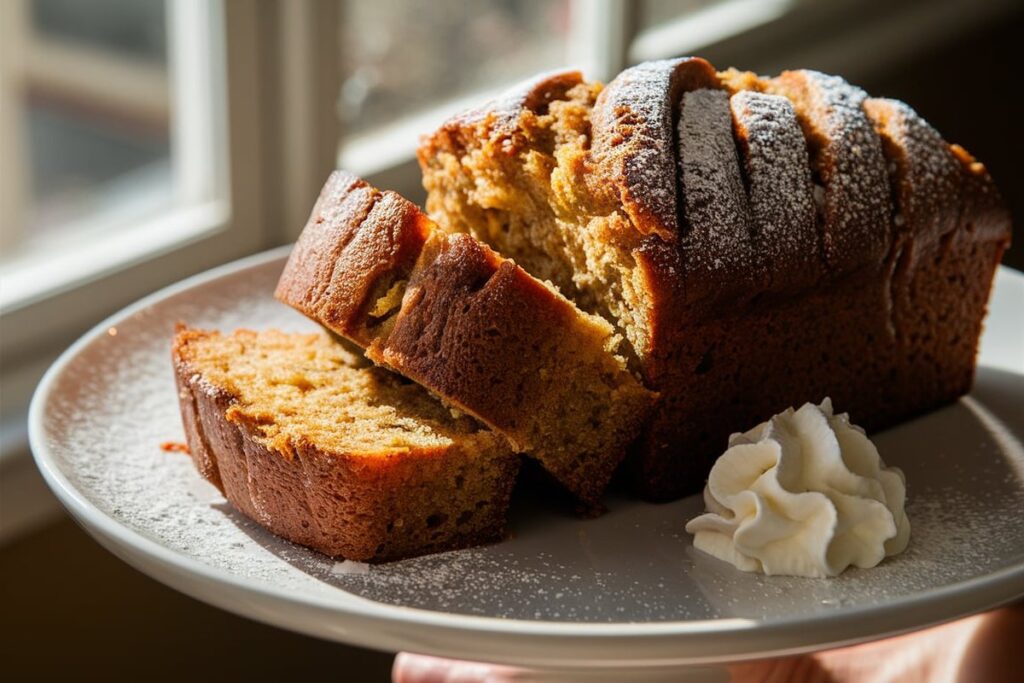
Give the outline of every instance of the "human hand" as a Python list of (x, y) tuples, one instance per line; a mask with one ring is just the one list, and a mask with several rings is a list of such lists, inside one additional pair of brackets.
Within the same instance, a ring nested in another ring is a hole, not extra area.
[[(1019, 604), (910, 634), (855, 646), (799, 656), (740, 664), (729, 667), (730, 683), (972, 683), (977, 682), (996, 683), (1020, 680), (1019, 665), (1015, 664), (1020, 646), (1024, 643), (1024, 602)], [(511, 667), (453, 660), (403, 653), (396, 657), (392, 674), (394, 683), (503, 683), (509, 681), (531, 679), (529, 672)]]

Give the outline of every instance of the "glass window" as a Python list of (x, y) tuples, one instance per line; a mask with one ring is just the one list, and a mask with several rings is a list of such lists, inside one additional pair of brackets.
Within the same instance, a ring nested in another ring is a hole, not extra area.
[(354, 0), (343, 3), (341, 51), (346, 76), (341, 89), (340, 108), (346, 132), (362, 132), (473, 91), (490, 90), (565, 62), (570, 21), (568, 0), (490, 0), (468, 4), (461, 0), (435, 0), (431, 2), (413, 2), (409, 0)]
[(72, 225), (75, 221), (91, 214), (104, 213), (125, 202), (133, 202), (142, 214), (170, 204), (172, 197), (169, 139), (166, 128), (142, 123), (126, 128), (121, 120), (111, 121), (82, 110), (73, 103), (32, 101), (29, 107), (27, 122), (31, 195), (23, 239), (32, 239), (34, 235)]
[(166, 25), (164, 0), (37, 0), (31, 4), (31, 23), (38, 34), (66, 41), (74, 41), (130, 56), (161, 63), (166, 63)]
[(21, 158), (4, 169), (22, 176), (16, 184), (22, 196), (15, 198), (16, 215), (7, 215), (7, 252), (15, 254), (42, 238), (69, 231), (82, 232), (86, 225), (101, 225), (104, 231), (167, 209), (173, 200), (173, 176), (171, 166), (171, 126), (165, 0), (33, 0), (2, 19), (18, 24), (9, 28), (24, 51), (11, 78), (11, 100), (18, 111), (3, 132), (20, 140), (12, 146)]

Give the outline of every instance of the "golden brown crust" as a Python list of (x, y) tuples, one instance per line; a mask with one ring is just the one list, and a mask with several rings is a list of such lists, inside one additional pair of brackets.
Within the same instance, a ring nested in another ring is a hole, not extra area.
[(416, 155), (422, 167), (428, 165), (433, 157), (442, 149), (459, 149), (469, 140), (487, 140), (487, 144), (510, 155), (527, 144), (520, 134), (522, 129), (521, 120), (524, 116), (534, 117), (544, 114), (551, 102), (565, 97), (568, 92), (583, 82), (582, 74), (576, 70), (545, 72), (512, 86), (494, 99), (450, 118), (431, 134), (423, 136)]
[[(332, 213), (333, 228), (320, 212), (313, 215), (295, 250), (305, 253), (307, 239), (336, 259), (330, 287), (322, 287), (319, 280), (326, 269), (309, 267), (309, 260), (289, 259), (275, 296), (336, 332), (367, 348), (367, 357), (410, 378), (506, 437), (513, 447), (532, 456), (584, 502), (596, 502), (646, 418), (653, 398), (610, 351), (612, 327), (579, 311), (569, 301), (471, 237), (441, 233), (413, 204), (386, 192), (364, 219)], [(362, 185), (331, 178), (324, 191), (338, 205), (353, 205), (335, 189), (341, 185), (357, 192)], [(325, 243), (325, 235), (346, 242), (341, 248)], [(359, 253), (351, 257), (346, 253), (359, 244)], [(377, 210), (387, 201), (388, 211)]]
[(438, 242), (438, 254), (429, 265), (419, 270), (408, 284), (411, 293), (387, 337), (379, 337), (368, 347), (368, 356), (425, 385), (460, 408), (481, 416), (492, 428), (509, 435), (519, 450), (528, 448), (517, 424), (523, 419), (520, 401), (509, 401), (509, 394), (522, 392), (550, 359), (541, 358), (540, 352), (547, 349), (549, 340), (564, 336), (577, 312), (553, 299), (552, 292), (510, 261), (506, 261), (468, 235), (459, 234)]
[[(379, 562), (492, 542), (503, 537), (507, 509), (520, 461), (495, 437), (473, 433), (445, 448), (393, 449), (382, 443), (378, 453), (323, 452), (309, 443), (293, 443), (287, 453), (273, 449), (246, 420), (233, 417), (237, 399), (227, 388), (215, 386), (188, 359), (187, 346), (203, 339), (208, 333), (180, 328), (173, 347), (174, 367), (189, 450), (199, 472), (219, 489), (237, 510), (277, 535), (332, 556), (361, 561)], [(359, 372), (380, 372), (369, 368)]]
[[(296, 288), (292, 298), (306, 297), (306, 305), (322, 296), (322, 291), (332, 282), (334, 265), (340, 251), (354, 235), (355, 231), (377, 200), (379, 194), (356, 177), (349, 174), (336, 174), (331, 177), (331, 184), (322, 191), (310, 215), (326, 217), (316, 225), (319, 230), (315, 235), (312, 229), (308, 238), (290, 252), (289, 263), (301, 264), (301, 271), (309, 275), (311, 281), (290, 283)], [(349, 222), (325, 219), (332, 214), (347, 217)]]
[(448, 133), (458, 135), (471, 128), (479, 135), (480, 125), (487, 129), (493, 139), (510, 136), (517, 131), (519, 118), (524, 112), (543, 113), (551, 101), (561, 98), (571, 89), (583, 81), (582, 74), (576, 70), (543, 72), (509, 88), (496, 98), (479, 106), (456, 115), (443, 124), (433, 135)]
[(431, 228), (419, 211), (411, 211), (409, 202), (392, 192), (381, 192), (349, 173), (339, 170), (331, 175), (322, 191), (300, 240), (290, 256), (285, 268), (286, 277), (282, 277), (274, 295), (311, 318), (364, 346), (371, 340), (362, 324), (366, 312), (363, 308), (377, 292), (374, 288), (383, 282), (395, 282), (412, 268)]

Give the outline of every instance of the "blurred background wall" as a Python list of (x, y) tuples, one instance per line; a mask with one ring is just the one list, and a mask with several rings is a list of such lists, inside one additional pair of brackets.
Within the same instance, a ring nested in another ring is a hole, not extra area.
[[(25, 418), (30, 393), (47, 365), (77, 336), (110, 313), (151, 291), (208, 267), (294, 239), (327, 172), (338, 164), (419, 201), (423, 196), (413, 155), (417, 137), (444, 117), (531, 73), (572, 63), (603, 80), (633, 62), (690, 53), (766, 74), (803, 66), (838, 73), (874, 94), (904, 99), (943, 133), (987, 163), (1017, 217), (1024, 213), (1024, 178), (1018, 129), (1024, 117), (1019, 39), (1024, 33), (1024, 3), (1014, 0), (487, 0), (482, 2), (389, 0), (3, 0), (0, 4), (0, 609), (6, 653), (0, 672), (43, 677), (90, 671), (121, 679), (142, 673), (158, 677), (339, 673), (342, 680), (386, 680), (390, 656), (312, 640), (234, 617), (164, 589), (105, 553), (62, 515), (28, 457)], [(1024, 269), (1024, 240), (1019, 238), (1003, 262)]]

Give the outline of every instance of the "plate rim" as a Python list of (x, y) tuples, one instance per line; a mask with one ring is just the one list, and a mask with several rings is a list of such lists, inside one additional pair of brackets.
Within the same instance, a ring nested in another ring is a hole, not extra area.
[[(366, 621), (441, 629), (451, 634), (487, 634), (520, 638), (535, 642), (556, 638), (558, 642), (616, 639), (642, 641), (692, 639), (693, 646), (708, 639), (731, 640), (757, 634), (762, 644), (794, 633), (807, 633), (810, 626), (847, 624), (844, 638), (828, 638), (787, 649), (792, 652), (841, 643), (858, 642), (937, 624), (1012, 601), (1024, 593), (1024, 563), (884, 603), (854, 607), (830, 613), (784, 617), (765, 621), (736, 617), (715, 619), (596, 623), (516, 619), (464, 614), (378, 603), (349, 593), (352, 602), (343, 604), (232, 573), (165, 546), (103, 511), (71, 483), (47, 444), (45, 413), (54, 385), (85, 348), (104, 336), (109, 328), (154, 305), (211, 282), (284, 259), (292, 245), (285, 245), (213, 268), (156, 291), (101, 321), (78, 339), (50, 366), (34, 392), (29, 411), (29, 439), (34, 460), (49, 487), (71, 515), (91, 533), (124, 548), (129, 548), (164, 567), (208, 583), (297, 608), (325, 609), (338, 618), (353, 617)], [(743, 648), (719, 648), (722, 652), (704, 661), (722, 661), (752, 657), (764, 651), (748, 652)], [(1001, 265), (998, 274), (1024, 289), (1024, 275)], [(698, 662), (698, 658), (678, 652), (667, 655), (666, 662)], [(924, 619), (900, 619), (891, 617), (920, 611), (929, 615)], [(209, 603), (207, 598), (174, 583), (173, 588)], [(219, 605), (253, 618), (254, 614), (242, 606)], [(309, 630), (324, 637), (352, 642), (361, 640)], [(118, 551), (116, 555), (149, 575), (153, 574)], [(870, 622), (893, 624), (881, 631), (866, 627)], [(975, 604), (969, 598), (975, 595), (987, 595), (984, 604)], [(924, 605), (948, 605), (948, 609), (923, 610)]]

